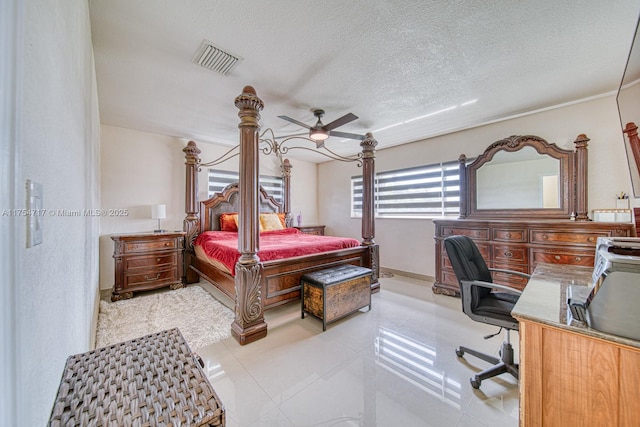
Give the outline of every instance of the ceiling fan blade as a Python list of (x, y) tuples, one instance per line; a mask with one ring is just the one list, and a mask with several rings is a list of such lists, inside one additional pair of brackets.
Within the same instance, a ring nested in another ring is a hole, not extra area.
[(280, 118), (290, 122), (298, 125), (305, 128), (310, 129), (310, 126), (294, 119), (287, 116), (278, 116), (278, 118)]
[(309, 133), (307, 132), (303, 132), (305, 133), (288, 134), (290, 135), (276, 136), (275, 138), (276, 140), (280, 139), (284, 139), (292, 137), (303, 136), (309, 136)]
[(336, 131), (330, 131), (330, 136), (333, 137), (339, 137), (352, 139), (359, 140), (364, 140), (366, 135), (362, 135), (351, 133)]
[(354, 120), (358, 119), (358, 117), (351, 113), (349, 113), (323, 126), (325, 130), (331, 130), (348, 123)]

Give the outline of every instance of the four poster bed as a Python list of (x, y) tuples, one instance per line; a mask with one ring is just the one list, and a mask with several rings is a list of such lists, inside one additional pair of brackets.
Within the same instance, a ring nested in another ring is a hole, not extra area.
[[(247, 86), (235, 101), (240, 117), (239, 183), (230, 185), (206, 201), (198, 202), (197, 174), (202, 164), (199, 157), (200, 151), (192, 140), (184, 149), (186, 161), (186, 217), (184, 221), (186, 283), (195, 283), (201, 276), (226, 295), (235, 301), (235, 320), (231, 326), (232, 334), (242, 345), (267, 336), (267, 325), (264, 319), (264, 310), (292, 301), (300, 299), (300, 277), (306, 273), (343, 264), (363, 266), (372, 269), (371, 291), (379, 290), (379, 249), (374, 240), (373, 187), (375, 148), (377, 142), (369, 132), (360, 143), (363, 152), (353, 158), (339, 157), (345, 161), (353, 161), (362, 166), (363, 190), (362, 242), (347, 238), (306, 235), (291, 227), (290, 193), (291, 163), (286, 159), (282, 160), (281, 155), (284, 150), (271, 138), (269, 151), (260, 148), (259, 113), (264, 106), (252, 87)], [(276, 154), (281, 161), (284, 186), (284, 199), (281, 205), (258, 184), (259, 170), (258, 156), (260, 151)], [(273, 218), (276, 214), (282, 225)]]

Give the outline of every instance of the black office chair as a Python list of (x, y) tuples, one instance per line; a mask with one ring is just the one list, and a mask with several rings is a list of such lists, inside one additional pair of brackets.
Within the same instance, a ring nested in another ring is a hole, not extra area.
[[(514, 355), (513, 348), (510, 342), (510, 330), (518, 330), (518, 321), (512, 317), (510, 313), (522, 292), (508, 286), (492, 283), (491, 271), (507, 273), (529, 278), (528, 274), (509, 270), (488, 268), (473, 240), (465, 236), (458, 235), (447, 237), (444, 241), (444, 246), (460, 285), (463, 311), (467, 316), (476, 321), (497, 326), (506, 330), (506, 339), (503, 343), (500, 352), (500, 359), (462, 346), (456, 349), (456, 354), (459, 358), (468, 353), (495, 365), (482, 371), (470, 379), (473, 388), (478, 389), (483, 380), (507, 372), (517, 378), (519, 377), (518, 364), (514, 362)], [(485, 340), (497, 335), (499, 332), (485, 336)]]

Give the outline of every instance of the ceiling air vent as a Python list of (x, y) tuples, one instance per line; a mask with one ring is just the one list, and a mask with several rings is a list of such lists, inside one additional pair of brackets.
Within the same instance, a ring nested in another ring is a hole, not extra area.
[(194, 57), (193, 62), (206, 68), (227, 76), (240, 60), (244, 59), (236, 55), (225, 51), (206, 40), (203, 40)]

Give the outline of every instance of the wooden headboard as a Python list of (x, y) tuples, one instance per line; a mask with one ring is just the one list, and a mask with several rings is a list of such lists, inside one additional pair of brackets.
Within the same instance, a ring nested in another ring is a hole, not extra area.
[[(200, 203), (200, 232), (209, 231), (220, 231), (220, 215), (224, 213), (234, 213), (239, 212), (240, 204), (239, 190), (238, 183), (233, 183), (224, 188), (222, 192), (214, 194), (211, 198)], [(259, 212), (284, 212), (282, 205), (265, 191), (261, 186), (259, 189)]]

